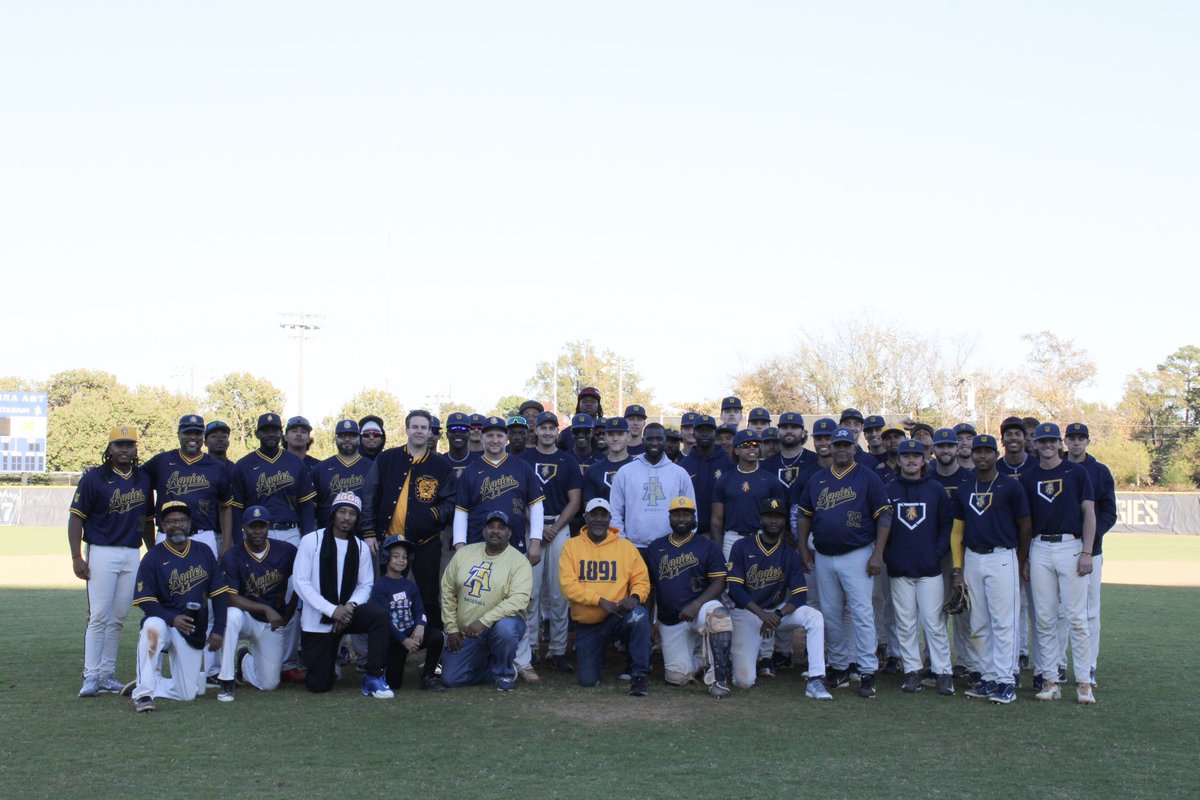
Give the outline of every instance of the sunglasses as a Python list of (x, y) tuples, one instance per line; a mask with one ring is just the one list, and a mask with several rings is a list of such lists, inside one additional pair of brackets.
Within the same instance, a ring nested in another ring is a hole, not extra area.
[(382, 438), (382, 434), (377, 432), (367, 432), (361, 434), (361, 438)]
[(451, 426), (446, 429), (450, 432), (467, 432), (471, 429), (466, 426)]
[(754, 441), (750, 441), (748, 442), (744, 442), (738, 446), (739, 449), (748, 448), (760, 448), (760, 442)]

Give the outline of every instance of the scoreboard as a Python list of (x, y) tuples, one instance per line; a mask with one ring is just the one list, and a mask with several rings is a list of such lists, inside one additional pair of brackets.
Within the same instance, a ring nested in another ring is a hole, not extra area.
[(46, 452), (48, 397), (47, 393), (21, 392), (0, 392), (0, 472), (44, 472), (46, 468)]

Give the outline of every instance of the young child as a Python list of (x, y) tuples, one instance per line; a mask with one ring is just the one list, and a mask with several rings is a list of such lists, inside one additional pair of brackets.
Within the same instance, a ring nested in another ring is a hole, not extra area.
[(415, 545), (399, 536), (393, 534), (385, 540), (380, 549), (380, 560), (385, 572), (374, 581), (371, 601), (387, 613), (390, 621), (391, 637), (386, 672), (387, 683), (395, 692), (400, 689), (408, 655), (420, 649), (426, 649), (426, 658), (420, 685), (422, 690), (439, 692), (445, 689), (436, 672), (444, 645), (444, 634), (440, 629), (426, 629), (427, 619), (418, 589), (414, 581), (404, 576), (408, 568), (410, 554)]

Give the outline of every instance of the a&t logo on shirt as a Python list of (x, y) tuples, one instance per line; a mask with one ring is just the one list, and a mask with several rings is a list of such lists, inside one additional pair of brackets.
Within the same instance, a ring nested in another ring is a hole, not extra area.
[(979, 516), (983, 516), (992, 504), (993, 492), (985, 492), (983, 493), (972, 493), (970, 497), (970, 508)]
[(901, 523), (910, 530), (914, 530), (926, 519), (926, 503), (916, 503), (898, 502), (895, 504), (898, 517)]
[(1063, 488), (1062, 483), (1062, 479), (1052, 479), (1054, 480), (1038, 481), (1037, 488), (1038, 495), (1050, 503), (1053, 503), (1056, 498), (1062, 493)]
[(642, 499), (649, 507), (657, 507), (661, 501), (665, 500), (665, 494), (657, 476), (651, 476), (645, 484)]
[(472, 598), (480, 598), (483, 591), (490, 591), (490, 575), (492, 567), (492, 561), (485, 561), (480, 564), (470, 567), (468, 578), (463, 584), (468, 590), (468, 596)]

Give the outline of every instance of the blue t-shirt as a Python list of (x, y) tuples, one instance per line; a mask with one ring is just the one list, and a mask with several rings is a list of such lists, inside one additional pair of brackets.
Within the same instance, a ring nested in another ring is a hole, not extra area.
[[(237, 594), (247, 599), (267, 606), (282, 614), (286, 605), (286, 592), (293, 569), (297, 548), (288, 542), (268, 539), (263, 553), (257, 554), (250, 551), (245, 541), (228, 549), (220, 558), (220, 566), (226, 582)], [(266, 621), (265, 615), (255, 612), (250, 615), (262, 622)]]
[(873, 471), (855, 462), (842, 472), (835, 466), (821, 471), (809, 479), (801, 495), (798, 512), (812, 519), (813, 540), (816, 551), (824, 555), (840, 555), (874, 543), (876, 536), (875, 519), (891, 509), (883, 482)]
[(789, 488), (794, 484), (795, 480), (805, 468), (817, 461), (815, 453), (803, 448), (797, 456), (790, 458), (785, 458), (781, 452), (761, 461), (760, 467), (775, 475), (782, 485)]
[(548, 517), (556, 517), (563, 512), (568, 502), (568, 492), (572, 489), (583, 489), (583, 477), (577, 460), (573, 454), (556, 449), (555, 453), (548, 455), (542, 453), (535, 449), (526, 449), (520, 456), (531, 466), (545, 497), (544, 514)]
[(702, 534), (710, 532), (713, 495), (715, 484), (722, 474), (734, 468), (733, 462), (727, 452), (722, 447), (715, 447), (707, 459), (695, 447), (678, 463), (689, 475), (692, 481), (697, 507), (697, 531)]
[(788, 601), (798, 608), (807, 602), (807, 589), (801, 561), (797, 552), (780, 537), (772, 547), (766, 545), (761, 534), (741, 538), (733, 544), (728, 565), (727, 585), (730, 598), (738, 608), (745, 608), (751, 602), (766, 610), (775, 609)]
[(1047, 470), (1037, 465), (1022, 474), (1021, 479), (1029, 502), (1034, 536), (1060, 534), (1069, 534), (1079, 538), (1082, 534), (1084, 517), (1081, 502), (1095, 500), (1094, 491), (1086, 471), (1082, 465), (1063, 460), (1056, 468)]
[(457, 484), (456, 508), (469, 513), (466, 543), (471, 544), (481, 542), (485, 518), (491, 511), (503, 511), (508, 517), (512, 535), (509, 543), (524, 554), (527, 548), (526, 539), (529, 507), (544, 500), (540, 485), (528, 463), (522, 459), (505, 454), (497, 465), (482, 457), (465, 468)]
[(362, 499), (363, 486), (374, 462), (356, 453), (346, 460), (339, 453), (325, 460), (312, 469), (311, 474), (316, 494), (316, 524), (320, 529), (330, 525), (333, 499), (341, 492), (350, 492)]
[(955, 518), (964, 522), (963, 546), (976, 549), (997, 548), (1017, 548), (1019, 541), (1017, 521), (1022, 517), (1028, 517), (1030, 513), (1027, 497), (1021, 484), (1007, 476), (998, 474), (992, 481), (979, 481), (972, 471), (971, 477), (963, 480), (958, 489), (956, 499)]
[(127, 476), (114, 469), (97, 467), (87, 471), (81, 478), (70, 505), (70, 513), (83, 521), (83, 541), (91, 545), (140, 548), (145, 522), (154, 518), (151, 504), (152, 485), (149, 474), (134, 467)]
[(787, 491), (774, 474), (760, 467), (748, 473), (736, 467), (726, 471), (716, 482), (713, 494), (713, 503), (722, 503), (724, 507), (724, 527), (726, 531), (736, 531), (744, 536), (757, 532), (761, 526), (759, 510), (766, 499), (777, 499), (786, 510)]
[(180, 501), (186, 503), (192, 511), (191, 524), (193, 531), (219, 531), (219, 509), (233, 504), (232, 488), (229, 479), (229, 473), (224, 464), (204, 453), (190, 459), (177, 449), (155, 455), (143, 465), (155, 488), (156, 517), (161, 530), (161, 508), (168, 501)]
[(583, 488), (583, 500), (584, 506), (590, 500), (598, 497), (606, 500), (610, 499), (612, 480), (619, 468), (630, 462), (632, 458), (627, 456), (624, 460), (614, 462), (605, 457), (597, 461), (589, 468), (584, 477)]
[(417, 585), (409, 578), (391, 578), (385, 575), (379, 575), (373, 584), (370, 602), (387, 613), (393, 642), (399, 643), (410, 636), (417, 625), (427, 626), (426, 614)]
[(446, 457), (450, 464), (454, 472), (456, 481), (460, 478), (462, 473), (468, 465), (482, 458), (482, 453), (477, 451), (468, 451), (467, 455), (460, 460), (455, 459), (447, 452)]
[(650, 577), (656, 588), (657, 613), (659, 621), (666, 625), (679, 624), (679, 611), (699, 596), (715, 579), (726, 577), (727, 569), (721, 550), (710, 538), (692, 533), (681, 544), (674, 544), (670, 535), (657, 538), (646, 548), (645, 557), (649, 565)]
[(1001, 453), (996, 462), (996, 469), (999, 474), (1008, 477), (1018, 479), (1027, 471), (1031, 469), (1038, 464), (1038, 458), (1026, 454), (1024, 460), (1019, 464), (1015, 466), (1008, 464)]
[(952, 501), (956, 499), (958, 495), (960, 485), (965, 481), (969, 481), (974, 478), (975, 470), (959, 466), (955, 472), (948, 476), (944, 476), (938, 473), (935, 466), (930, 464), (929, 477), (937, 481), (943, 488), (948, 496)]

